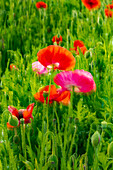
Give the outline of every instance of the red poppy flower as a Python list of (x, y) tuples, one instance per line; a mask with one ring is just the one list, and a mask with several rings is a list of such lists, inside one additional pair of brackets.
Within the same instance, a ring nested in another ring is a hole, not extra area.
[(105, 15), (108, 17), (113, 17), (113, 11), (111, 11), (108, 9), (103, 10), (105, 11)]
[[(20, 119), (23, 118), (24, 118), (24, 123), (26, 124), (31, 122), (30, 119), (31, 117), (33, 119), (32, 113), (34, 105), (34, 103), (33, 103), (29, 105), (28, 105), (27, 109), (22, 109), (18, 110), (12, 106), (8, 106), (8, 109), (11, 114), (18, 118), (19, 122), (20, 125)], [(8, 123), (10, 122), (7, 122), (7, 126), (10, 130), (10, 128), (14, 128), (14, 126), (12, 126)]]
[[(113, 9), (113, 4), (112, 4), (109, 4), (105, 6), (109, 9)], [(113, 3), (113, 1), (111, 2)]]
[(12, 69), (17, 70), (19, 69), (13, 64), (10, 64), (10, 70), (14, 70)]
[(86, 8), (90, 10), (99, 8), (101, 4), (100, 0), (82, 0), (82, 2)]
[(62, 41), (62, 36), (60, 34), (59, 38), (56, 34), (55, 36), (53, 36), (52, 40), (53, 44), (55, 41), (57, 44), (58, 46), (60, 41), (61, 43)]
[(54, 69), (65, 70), (69, 70), (74, 68), (75, 67), (75, 63), (76, 63), (75, 59), (71, 52), (64, 48), (60, 46), (55, 45), (51, 45), (47, 47), (43, 49), (42, 49), (37, 53), (38, 59), (39, 62), (44, 66), (50, 68), (48, 67), (53, 67)]
[[(55, 86), (56, 85), (51, 85), (50, 90), (49, 103), (50, 105), (53, 101), (57, 101), (58, 103), (62, 103), (66, 105), (69, 104), (70, 100), (70, 92), (66, 91), (62, 92), (58, 92), (58, 91)], [(39, 101), (43, 103), (44, 103), (44, 95), (48, 96), (46, 98), (46, 103), (48, 103), (48, 99), (49, 89), (49, 85), (46, 86), (39, 89), (39, 90), (40, 91), (35, 94), (34, 95), (35, 100)]]
[(79, 55), (79, 50), (77, 48), (79, 47), (82, 53), (85, 54), (85, 53), (87, 50), (87, 49), (82, 41), (78, 40), (75, 40), (74, 43), (74, 47), (76, 48), (70, 48), (70, 50), (72, 50), (76, 51), (76, 54)]
[(45, 2), (41, 1), (39, 2), (37, 2), (36, 5), (37, 9), (44, 8), (46, 9), (47, 8), (47, 4)]

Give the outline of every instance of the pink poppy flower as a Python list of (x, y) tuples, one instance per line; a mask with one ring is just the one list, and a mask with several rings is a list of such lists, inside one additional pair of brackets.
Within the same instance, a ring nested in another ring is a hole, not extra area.
[(44, 74), (48, 73), (48, 70), (38, 61), (34, 62), (32, 64), (32, 70), (38, 74), (41, 75), (39, 74)]
[(66, 90), (70, 90), (68, 91), (72, 90), (73, 85), (74, 87), (74, 91), (77, 93), (88, 93), (94, 91), (96, 91), (96, 85), (93, 79), (93, 75), (92, 77), (91, 73), (88, 72), (83, 70), (77, 70), (73, 71), (65, 71), (58, 74), (54, 77), (54, 82), (58, 85), (62, 87), (62, 91)]

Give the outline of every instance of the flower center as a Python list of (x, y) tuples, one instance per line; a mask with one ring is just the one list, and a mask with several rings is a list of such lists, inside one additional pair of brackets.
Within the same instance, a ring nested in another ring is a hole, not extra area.
[(59, 67), (60, 64), (57, 62), (58, 63), (54, 63), (52, 64), (47, 66), (47, 68), (51, 69), (55, 69)]
[(18, 111), (19, 117), (19, 121), (22, 117), (23, 119), (23, 110), (19, 110), (21, 111)]

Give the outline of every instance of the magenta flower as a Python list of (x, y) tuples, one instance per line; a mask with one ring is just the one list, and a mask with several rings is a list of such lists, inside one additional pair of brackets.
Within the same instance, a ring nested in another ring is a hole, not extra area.
[(32, 63), (32, 67), (33, 71), (40, 75), (40, 74), (44, 74), (48, 73), (48, 71), (39, 61), (35, 61), (37, 62)]
[(74, 71), (65, 71), (58, 74), (54, 77), (54, 82), (58, 85), (62, 87), (62, 91), (67, 90), (69, 91), (72, 90), (73, 85), (74, 87), (74, 91), (77, 93), (86, 93), (94, 91), (96, 91), (96, 85), (93, 79), (93, 75), (92, 77), (91, 73), (88, 72), (83, 70), (76, 70)]

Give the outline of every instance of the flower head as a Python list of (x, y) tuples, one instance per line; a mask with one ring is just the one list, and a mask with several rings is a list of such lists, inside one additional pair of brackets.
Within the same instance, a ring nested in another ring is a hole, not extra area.
[(39, 74), (44, 74), (48, 73), (48, 71), (39, 61), (35, 61), (37, 62), (32, 63), (32, 70), (38, 74), (41, 75)]
[[(24, 118), (24, 123), (26, 124), (31, 122), (30, 119), (31, 117), (33, 119), (32, 113), (34, 105), (34, 103), (33, 103), (29, 105), (28, 105), (27, 109), (22, 109), (18, 110), (14, 107), (12, 106), (8, 106), (8, 109), (10, 113), (14, 116), (18, 118), (19, 122), (20, 125), (20, 119), (23, 118)], [(11, 126), (9, 122), (7, 122), (7, 126), (10, 130), (10, 128), (14, 128), (14, 126)]]
[(35, 100), (39, 101), (43, 103), (44, 103), (44, 101), (45, 99), (47, 104), (48, 102), (48, 95), (49, 97), (49, 104), (50, 104), (54, 101), (58, 101), (56, 102), (61, 103), (65, 105), (69, 104), (70, 100), (70, 92), (66, 91), (62, 92), (60, 92), (56, 89), (55, 85), (51, 85), (50, 90), (50, 95), (49, 92), (49, 85), (46, 86), (41, 88), (40, 87), (39, 91), (35, 94), (34, 95)]
[(18, 70), (18, 69), (14, 64), (10, 64), (10, 70)]
[(46, 9), (47, 8), (47, 4), (45, 2), (41, 1), (40, 1), (36, 3), (36, 7), (37, 9), (44, 8)]
[(113, 17), (113, 11), (112, 11), (108, 9), (103, 10), (105, 11), (105, 15), (108, 17)]
[(48, 67), (53, 67), (54, 69), (65, 70), (69, 70), (73, 68), (74, 68), (76, 62), (74, 57), (71, 53), (71, 52), (64, 48), (60, 46), (55, 45), (51, 45), (43, 49), (39, 50), (38, 54), (37, 52), (38, 60), (43, 66), (50, 68)]
[(90, 10), (95, 9), (101, 8), (100, 7), (101, 3), (100, 0), (82, 0), (82, 2), (86, 8)]
[(112, 0), (112, 4), (109, 4), (105, 6), (109, 9), (113, 9), (113, 2)]
[(54, 82), (58, 85), (62, 87), (62, 91), (66, 90), (70, 90), (69, 91), (73, 88), (71, 87), (74, 87), (74, 91), (77, 93), (88, 93), (96, 90), (96, 85), (93, 79), (93, 75), (92, 77), (91, 73), (88, 72), (83, 70), (76, 70), (74, 71), (65, 71), (58, 74), (54, 77)]
[(74, 43), (74, 48), (70, 48), (70, 50), (75, 50), (77, 55), (79, 55), (79, 50), (77, 48), (79, 47), (82, 53), (85, 54), (85, 53), (87, 50), (87, 49), (82, 41), (78, 40), (75, 40)]
[(61, 43), (62, 41), (62, 36), (60, 34), (59, 38), (56, 34), (55, 36), (53, 36), (52, 40), (53, 44), (55, 41), (57, 44), (58, 46), (60, 41)]

